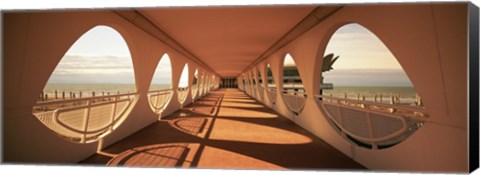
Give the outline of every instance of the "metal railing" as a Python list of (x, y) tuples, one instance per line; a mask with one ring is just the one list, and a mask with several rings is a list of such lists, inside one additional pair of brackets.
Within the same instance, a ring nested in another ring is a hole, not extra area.
[(73, 142), (80, 143), (86, 143), (93, 142), (106, 135), (118, 127), (125, 118), (127, 110), (138, 97), (138, 93), (130, 93), (126, 94), (121, 94), (106, 96), (91, 97), (74, 99), (48, 101), (44, 102), (38, 102), (33, 109), (33, 114), (45, 125), (59, 135)]
[(192, 97), (194, 100), (197, 96), (198, 90), (198, 85), (193, 85), (192, 88), (191, 93), (192, 91)]
[(177, 91), (179, 98), (179, 102), (182, 103), (183, 103), (188, 95), (189, 89), (188, 87), (184, 87), (182, 88), (178, 88)]
[(262, 99), (263, 101), (264, 95), (264, 87), (260, 85), (258, 87), (258, 94), (261, 100)]
[(272, 103), (273, 104), (277, 103), (276, 102), (276, 98), (277, 92), (276, 87), (267, 87), (267, 95)]
[(148, 100), (151, 108), (155, 113), (160, 114), (165, 108), (170, 100), (173, 93), (173, 90), (171, 89), (162, 89), (164, 90), (159, 90), (149, 91), (147, 95), (148, 96)]
[(250, 95), (254, 98), (258, 97), (257, 96), (257, 92), (256, 85), (254, 84), (250, 84), (249, 88), (250, 86)]
[(371, 101), (357, 100), (321, 95), (315, 95), (315, 97), (321, 100), (319, 104), (329, 120), (341, 134), (343, 137), (348, 138), (353, 141), (358, 145), (374, 149), (380, 149), (392, 146), (402, 141), (423, 125), (424, 121), (428, 117), (427, 112), (423, 107), (414, 106), (410, 106), (402, 104), (389, 104)]
[(291, 90), (283, 90), (282, 93), (282, 97), (284, 100), (287, 106), (291, 111), (297, 115), (303, 110), (305, 104), (305, 100), (307, 96), (308, 95), (304, 92), (302, 92)]

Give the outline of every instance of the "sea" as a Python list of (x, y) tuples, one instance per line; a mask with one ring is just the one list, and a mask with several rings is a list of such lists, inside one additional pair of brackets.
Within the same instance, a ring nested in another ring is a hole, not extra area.
[[(399, 94), (401, 102), (410, 103), (415, 100), (416, 92), (413, 87), (378, 87), (372, 86), (368, 87), (364, 86), (335, 86), (334, 89), (328, 90), (323, 90), (323, 94), (328, 96), (331, 94), (335, 97), (342, 97), (346, 94), (348, 99), (357, 99), (358, 95), (360, 95), (360, 97), (365, 96), (366, 100), (373, 100), (375, 93), (378, 98), (381, 94), (386, 101), (390, 100), (389, 99), (391, 95)], [(67, 95), (70, 91), (78, 94), (80, 91), (86, 96), (90, 96), (93, 90), (97, 94), (107, 94), (109, 91), (111, 94), (115, 94), (118, 92), (123, 93), (136, 92), (136, 88), (134, 84), (47, 84), (44, 89), (44, 93), (52, 94), (56, 91), (60, 94), (63, 90)], [(171, 85), (167, 84), (153, 84), (150, 86), (150, 90), (167, 89), (171, 88)]]

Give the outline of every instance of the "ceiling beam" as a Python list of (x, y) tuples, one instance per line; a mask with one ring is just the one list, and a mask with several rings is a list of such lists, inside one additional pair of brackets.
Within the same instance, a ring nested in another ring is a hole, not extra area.
[(113, 12), (130, 22), (155, 38), (161, 41), (169, 46), (176, 51), (195, 62), (200, 65), (204, 67), (216, 75), (216, 76), (221, 77), (218, 73), (193, 54), (191, 53), (171, 37), (167, 33), (163, 31), (149, 19), (143, 15), (138, 11), (134, 9), (122, 9), (118, 10), (113, 10)]
[(256, 65), (260, 62), (266, 59), (280, 49), (312, 28), (339, 10), (344, 6), (342, 5), (328, 5), (326, 6), (320, 6), (316, 8), (310, 13), (302, 20), (284, 35), (278, 40), (268, 49), (257, 58), (238, 75), (239, 76)]

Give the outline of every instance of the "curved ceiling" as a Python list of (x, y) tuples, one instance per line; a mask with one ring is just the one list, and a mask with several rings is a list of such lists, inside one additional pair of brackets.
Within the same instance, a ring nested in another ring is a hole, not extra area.
[(206, 7), (174, 8), (160, 8), (138, 9), (141, 14), (147, 18), (160, 29), (166, 33), (184, 48), (201, 60), (223, 77), (236, 76), (243, 71), (244, 68), (249, 65), (284, 35), (288, 32), (318, 6), (312, 5), (310, 6), (270, 6)]

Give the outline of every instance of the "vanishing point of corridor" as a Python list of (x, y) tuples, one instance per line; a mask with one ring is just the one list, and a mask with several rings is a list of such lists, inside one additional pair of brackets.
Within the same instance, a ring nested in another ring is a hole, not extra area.
[(258, 169), (365, 169), (365, 168), (309, 132), (282, 116), (246, 95), (237, 89), (219, 89), (180, 110), (108, 147), (98, 154), (94, 155), (80, 163), (90, 164), (116, 166), (162, 167), (211, 168)]

